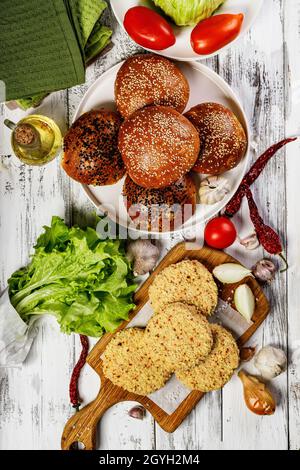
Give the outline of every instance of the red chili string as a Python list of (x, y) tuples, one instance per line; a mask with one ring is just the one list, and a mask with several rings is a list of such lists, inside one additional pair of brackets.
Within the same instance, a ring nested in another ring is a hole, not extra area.
[(88, 337), (84, 335), (80, 335), (80, 339), (82, 347), (82, 350), (79, 359), (74, 368), (71, 377), (70, 381), (69, 388), (70, 401), (73, 407), (78, 411), (80, 406), (79, 396), (78, 389), (78, 382), (80, 375), (81, 370), (86, 362), (86, 359), (88, 354), (89, 346)]
[(259, 176), (267, 164), (270, 159), (284, 146), (289, 143), (295, 141), (297, 137), (290, 138), (284, 139), (277, 143), (273, 145), (262, 154), (256, 161), (244, 177), (237, 191), (227, 205), (225, 209), (225, 214), (230, 217), (234, 215), (239, 209), (241, 205), (242, 200), (245, 195), (246, 188), (252, 185)]

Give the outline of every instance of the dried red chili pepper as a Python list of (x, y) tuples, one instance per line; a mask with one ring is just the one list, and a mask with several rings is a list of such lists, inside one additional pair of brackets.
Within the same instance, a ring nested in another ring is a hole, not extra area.
[(86, 362), (86, 358), (88, 354), (89, 346), (88, 337), (84, 335), (80, 335), (80, 342), (81, 340), (82, 350), (79, 359), (74, 368), (71, 377), (69, 387), (69, 391), (70, 399), (71, 403), (76, 410), (79, 411), (80, 404), (78, 390), (78, 382), (80, 374), (82, 368)]
[(225, 215), (231, 217), (239, 210), (242, 200), (245, 195), (246, 188), (252, 185), (252, 183), (256, 180), (263, 170), (268, 162), (282, 147), (291, 142), (295, 141), (297, 137), (290, 138), (284, 139), (277, 143), (273, 145), (262, 154), (256, 161), (244, 177), (238, 189), (234, 195), (225, 208)]
[(283, 249), (279, 235), (275, 231), (275, 230), (268, 226), (264, 223), (262, 218), (259, 213), (257, 206), (253, 198), (252, 192), (248, 186), (245, 186), (245, 194), (247, 198), (250, 214), (251, 219), (256, 231), (257, 237), (259, 241), (266, 251), (270, 254), (274, 255), (278, 255), (285, 261), (286, 265), (285, 269), (281, 270), (282, 273), (288, 268), (286, 260), (282, 253)]

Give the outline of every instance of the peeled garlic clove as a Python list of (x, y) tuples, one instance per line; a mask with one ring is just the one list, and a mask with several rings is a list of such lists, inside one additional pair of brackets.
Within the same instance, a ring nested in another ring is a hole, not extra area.
[(255, 308), (255, 298), (253, 292), (247, 284), (242, 284), (235, 290), (234, 297), (234, 303), (237, 310), (246, 320), (250, 322), (254, 312)]
[(213, 275), (221, 282), (225, 284), (230, 284), (234, 283), (239, 282), (248, 276), (253, 274), (250, 270), (239, 264), (233, 263), (224, 263), (214, 268)]
[(231, 191), (231, 187), (228, 181), (225, 177), (219, 176), (211, 176), (206, 178), (200, 183), (200, 187), (199, 192), (200, 203), (210, 205), (214, 204), (220, 201)]
[(241, 245), (245, 247), (245, 248), (249, 250), (253, 250), (259, 247), (260, 244), (256, 234), (254, 231), (253, 233), (244, 238), (239, 240)]
[(274, 399), (271, 393), (267, 388), (265, 384), (261, 382), (255, 377), (248, 375), (243, 371), (239, 371), (238, 375), (241, 380), (243, 384), (244, 390), (244, 397), (246, 405), (250, 411), (256, 414), (261, 415), (270, 415), (274, 414), (276, 408), (276, 404)]
[(285, 353), (280, 349), (270, 346), (266, 346), (261, 349), (255, 357), (254, 362), (255, 367), (258, 369), (262, 377), (268, 380), (270, 380), (281, 374), (285, 370), (287, 366), (287, 358)]
[(130, 261), (133, 261), (133, 266), (134, 274), (139, 275), (143, 275), (147, 273), (152, 270), (155, 266), (159, 256), (159, 252), (158, 248), (147, 239), (138, 239), (130, 242), (127, 248), (127, 256)]

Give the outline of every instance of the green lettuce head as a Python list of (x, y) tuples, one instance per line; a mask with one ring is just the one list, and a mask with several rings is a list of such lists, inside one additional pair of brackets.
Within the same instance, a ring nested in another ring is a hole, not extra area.
[(8, 281), (10, 301), (25, 323), (29, 323), (31, 318), (49, 314), (54, 316), (60, 325), (61, 331), (67, 333), (78, 333), (95, 337), (99, 337), (106, 331), (112, 332), (119, 326), (122, 321), (128, 319), (128, 313), (135, 307), (132, 297), (135, 287), (131, 265), (127, 259), (122, 241), (118, 239), (112, 239), (100, 240), (94, 226), (89, 226), (83, 229), (76, 226), (69, 228), (60, 217), (54, 216), (50, 227), (45, 226), (44, 231), (39, 237), (35, 246), (35, 251), (28, 266), (24, 267), (13, 273)]
[(192, 25), (196, 24), (202, 20), (211, 16), (216, 9), (225, 1), (223, 0), (153, 0), (156, 6), (160, 7), (164, 12), (164, 13), (172, 18), (177, 25), (181, 26), (188, 25)]

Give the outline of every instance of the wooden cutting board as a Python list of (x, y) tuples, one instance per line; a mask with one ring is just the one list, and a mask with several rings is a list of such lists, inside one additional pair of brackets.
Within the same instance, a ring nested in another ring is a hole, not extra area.
[[(107, 409), (119, 402), (126, 401), (135, 401), (140, 403), (151, 413), (158, 424), (167, 432), (174, 432), (181, 423), (199, 401), (204, 394), (198, 391), (193, 391), (186, 397), (172, 414), (168, 414), (149, 398), (127, 392), (121, 388), (112, 384), (103, 374), (101, 356), (109, 342), (115, 333), (104, 335), (94, 347), (87, 358), (88, 364), (97, 372), (101, 379), (101, 387), (98, 395), (95, 400), (71, 417), (66, 424), (62, 436), (61, 445), (63, 450), (68, 450), (80, 447), (89, 450), (95, 449), (97, 424)], [(211, 272), (215, 266), (225, 263), (238, 261), (224, 252), (211, 249), (207, 247), (200, 248), (194, 244), (182, 242), (173, 248), (160, 263), (156, 269), (143, 284), (135, 294), (136, 309), (130, 314), (129, 320), (122, 323), (117, 331), (123, 329), (139, 312), (148, 300), (148, 289), (157, 273), (169, 265), (185, 259), (196, 259), (203, 263)], [(245, 344), (265, 319), (269, 312), (269, 304), (261, 288), (254, 278), (249, 276), (241, 282), (247, 283), (254, 293), (256, 300), (256, 308), (252, 319), (253, 323), (249, 328), (238, 340), (239, 347)], [(239, 284), (224, 285), (219, 283), (219, 297), (226, 301), (232, 297), (232, 292)]]

